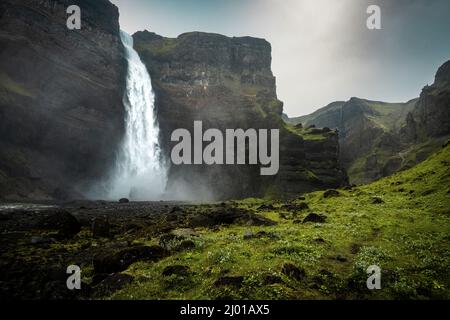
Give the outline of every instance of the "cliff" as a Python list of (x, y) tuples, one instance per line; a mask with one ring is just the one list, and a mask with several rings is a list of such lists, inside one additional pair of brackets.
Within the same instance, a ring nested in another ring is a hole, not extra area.
[[(275, 79), (271, 71), (271, 46), (267, 41), (250, 37), (230, 38), (222, 35), (196, 32), (182, 34), (176, 38), (166, 38), (147, 31), (134, 34), (135, 47), (146, 65), (151, 76), (156, 97), (156, 105), (161, 132), (161, 144), (167, 158), (174, 143), (170, 141), (170, 135), (173, 130), (180, 128), (192, 129), (194, 120), (202, 120), (204, 129), (215, 128), (222, 130), (240, 128), (280, 129), (280, 171), (275, 177), (260, 177), (258, 166), (197, 166), (183, 165), (170, 167), (169, 180), (169, 190), (190, 195), (194, 198), (237, 198), (247, 196), (281, 195), (294, 194), (325, 187), (338, 186), (345, 183), (345, 175), (339, 168), (337, 161), (338, 141), (332, 137), (328, 137), (328, 133), (323, 136), (319, 133), (315, 142), (306, 144), (304, 137), (297, 132), (288, 129), (281, 119), (282, 109), (282, 102), (277, 99)], [(331, 152), (314, 161), (323, 163), (313, 168), (307, 155), (311, 149), (318, 150), (330, 148)]]
[[(88, 183), (101, 177), (112, 160), (123, 130), (123, 112), (122, 100), (126, 63), (122, 56), (122, 46), (119, 36), (118, 9), (107, 0), (46, 0), (42, 1), (26, 0), (3, 0), (0, 6), (0, 199), (60, 199), (80, 197)], [(73, 4), (81, 7), (81, 30), (68, 30), (66, 26), (66, 8)]]
[(292, 124), (302, 123), (306, 126), (313, 125), (332, 128), (339, 130), (340, 150), (340, 160), (342, 165), (347, 171), (351, 182), (356, 184), (365, 183), (390, 175), (395, 172), (409, 168), (422, 161), (438, 149), (447, 138), (450, 133), (449, 108), (450, 96), (449, 81), (449, 62), (447, 62), (437, 71), (435, 83), (424, 88), (419, 98), (411, 100), (405, 103), (390, 103), (353, 98), (346, 102), (338, 101), (330, 104), (309, 115), (285, 120)]

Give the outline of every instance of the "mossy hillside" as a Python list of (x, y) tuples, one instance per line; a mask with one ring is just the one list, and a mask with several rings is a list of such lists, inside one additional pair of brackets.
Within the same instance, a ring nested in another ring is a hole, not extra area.
[[(448, 270), (450, 263), (450, 238), (449, 189), (450, 185), (449, 166), (450, 147), (447, 146), (429, 159), (411, 169), (368, 185), (346, 190), (339, 190), (339, 196), (324, 198), (324, 192), (311, 193), (289, 204), (307, 203), (309, 209), (298, 211), (283, 210), (283, 202), (253, 199), (230, 203), (229, 205), (250, 209), (278, 222), (277, 226), (261, 227), (229, 226), (216, 229), (197, 229), (198, 236), (192, 238), (196, 245), (194, 249), (182, 252), (156, 263), (135, 263), (126, 272), (136, 277), (135, 282), (109, 297), (123, 299), (211, 299), (221, 297), (240, 299), (273, 299), (390, 298), (450, 298), (450, 276)], [(366, 268), (374, 263), (382, 268), (382, 290), (369, 291), (366, 287)], [(284, 263), (292, 263), (306, 271), (307, 277), (299, 282), (281, 272)], [(190, 266), (190, 275), (164, 277), (160, 274), (164, 268), (173, 264)], [(245, 276), (241, 288), (214, 285), (217, 279), (223, 276)], [(294, 223), (305, 217), (310, 211), (328, 215), (325, 223)], [(267, 284), (265, 280), (268, 275), (281, 277), (281, 283)], [(264, 230), (265, 236), (243, 238), (247, 235), (255, 234)], [(274, 209), (260, 209), (262, 204), (271, 205)]]

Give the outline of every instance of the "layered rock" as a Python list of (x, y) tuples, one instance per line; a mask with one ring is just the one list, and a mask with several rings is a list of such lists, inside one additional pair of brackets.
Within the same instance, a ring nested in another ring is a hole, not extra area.
[[(107, 0), (41, 0), (5, 0), (0, 3), (0, 197), (11, 199), (56, 199), (82, 196), (88, 182), (100, 179), (112, 160), (122, 135), (124, 112), (122, 102), (126, 63), (122, 55), (123, 48), (119, 36), (118, 9)], [(71, 5), (78, 5), (81, 9), (81, 30), (69, 30), (66, 26), (66, 8)]]
[(314, 125), (338, 129), (341, 149), (340, 154), (340, 161), (349, 174), (350, 182), (358, 184), (369, 182), (401, 170), (409, 168), (426, 158), (440, 147), (450, 134), (449, 105), (450, 101), (449, 76), (450, 62), (446, 62), (437, 72), (435, 83), (424, 88), (419, 98), (411, 100), (405, 103), (389, 103), (353, 98), (346, 102), (335, 102), (309, 115), (285, 120), (293, 124), (302, 123), (307, 126)]
[[(310, 163), (306, 156), (309, 146), (301, 136), (287, 129), (281, 119), (282, 103), (277, 98), (276, 93), (275, 78), (271, 71), (271, 46), (267, 41), (250, 37), (230, 38), (222, 35), (196, 32), (182, 34), (177, 38), (165, 38), (145, 30), (134, 35), (135, 47), (146, 65), (151, 76), (156, 97), (156, 104), (159, 123), (161, 130), (161, 144), (167, 158), (171, 149), (176, 143), (170, 141), (170, 136), (174, 129), (185, 128), (192, 132), (194, 120), (202, 120), (204, 129), (216, 128), (224, 132), (225, 129), (280, 129), (280, 170), (276, 176), (260, 176), (259, 165), (238, 166), (234, 165), (192, 165), (170, 166), (169, 183), (169, 190), (196, 198), (236, 198), (248, 196), (295, 194), (330, 185), (336, 186), (345, 183), (345, 176), (337, 165), (337, 153), (324, 154), (322, 158), (314, 161), (328, 163), (317, 168), (319, 175), (312, 174)], [(328, 143), (333, 150), (337, 150), (337, 140), (324, 137), (318, 144), (325, 148)]]

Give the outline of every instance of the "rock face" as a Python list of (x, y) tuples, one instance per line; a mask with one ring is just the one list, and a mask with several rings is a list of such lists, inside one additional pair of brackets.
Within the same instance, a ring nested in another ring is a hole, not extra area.
[(411, 100), (405, 103), (389, 103), (353, 98), (346, 102), (335, 102), (309, 115), (301, 117), (288, 119), (286, 121), (293, 124), (303, 123), (304, 127), (312, 125), (335, 128), (339, 131), (340, 149), (340, 162), (349, 174), (350, 182), (358, 184), (366, 183), (401, 170), (406, 169), (425, 159), (440, 147), (450, 134), (450, 112), (448, 107), (450, 102), (450, 60), (438, 69), (434, 85), (423, 88), (420, 98)]
[[(3, 0), (0, 5), (0, 199), (61, 199), (79, 197), (85, 191), (84, 186), (91, 181), (99, 179), (108, 168), (123, 132), (123, 108), (122, 101), (126, 64), (122, 54), (123, 49), (119, 36), (118, 9), (107, 0), (41, 0)], [(68, 30), (66, 26), (66, 8), (73, 4), (81, 7), (81, 30)]]
[(148, 69), (152, 79), (161, 134), (161, 145), (165, 155), (169, 159), (170, 151), (176, 143), (170, 141), (171, 134), (175, 129), (182, 128), (188, 129), (192, 134), (194, 120), (203, 121), (203, 129), (216, 128), (223, 132), (227, 129), (280, 129), (280, 170), (276, 176), (260, 176), (259, 165), (234, 166), (220, 165), (183, 165), (170, 167), (168, 188), (174, 193), (197, 199), (218, 199), (265, 195), (296, 194), (327, 186), (337, 186), (345, 183), (345, 175), (337, 166), (338, 145), (337, 138), (328, 136), (313, 142), (308, 142), (300, 135), (287, 129), (281, 118), (283, 103), (277, 99), (276, 93), (275, 78), (271, 71), (271, 46), (267, 41), (250, 37), (230, 38), (222, 35), (196, 32), (182, 34), (177, 38), (164, 38), (149, 31), (134, 33), (135, 47)]

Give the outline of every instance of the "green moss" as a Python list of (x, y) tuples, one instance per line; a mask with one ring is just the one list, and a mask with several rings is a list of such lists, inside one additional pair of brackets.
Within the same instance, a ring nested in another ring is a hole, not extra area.
[[(321, 191), (304, 195), (311, 210), (297, 213), (297, 219), (303, 219), (310, 211), (327, 214), (327, 222), (323, 224), (295, 224), (293, 220), (278, 217), (281, 202), (251, 198), (229, 204), (253, 210), (278, 222), (277, 226), (265, 227), (230, 226), (214, 231), (199, 228), (196, 249), (176, 254), (156, 263), (136, 263), (126, 271), (139, 279), (135, 283), (116, 293), (112, 298), (129, 299), (212, 299), (223, 297), (238, 299), (253, 299), (360, 298), (450, 298), (450, 276), (447, 269), (450, 261), (448, 230), (450, 226), (448, 189), (450, 185), (449, 168), (450, 146), (414, 168), (368, 185), (349, 190), (340, 190), (341, 196), (324, 199)], [(382, 290), (369, 291), (364, 285), (368, 275), (364, 272), (372, 263), (382, 267)], [(167, 265), (182, 264), (191, 267), (191, 276), (162, 278), (161, 272)], [(301, 282), (282, 274), (281, 267), (286, 261), (306, 270), (307, 278)], [(241, 288), (215, 286), (214, 282), (222, 275), (243, 275), (245, 279)], [(256, 234), (259, 230), (277, 236), (243, 239), (246, 233)], [(282, 279), (282, 283), (268, 284), (263, 281), (267, 275), (276, 275)], [(258, 211), (261, 203), (272, 204), (275, 209)], [(380, 197), (384, 203), (373, 204), (373, 197)]]

